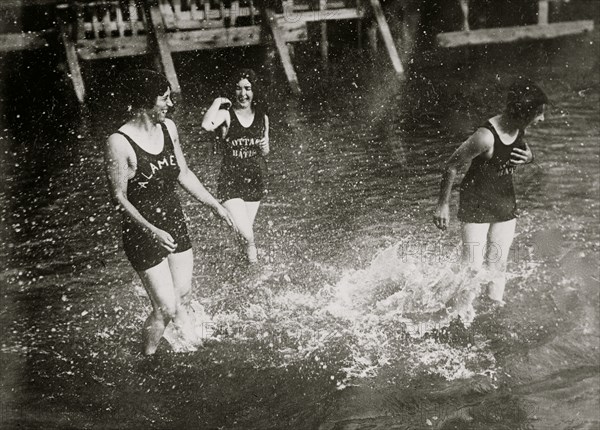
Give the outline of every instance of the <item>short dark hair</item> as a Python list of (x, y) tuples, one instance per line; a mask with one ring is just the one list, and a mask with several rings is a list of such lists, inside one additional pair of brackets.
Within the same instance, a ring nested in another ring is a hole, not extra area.
[(250, 83), (252, 85), (252, 89), (254, 93), (254, 101), (255, 103), (261, 94), (261, 87), (259, 79), (257, 74), (251, 69), (247, 68), (243, 68), (238, 70), (231, 75), (230, 82), (230, 87), (234, 92), (236, 87), (237, 83), (243, 79), (247, 79)]
[(510, 85), (507, 95), (506, 110), (511, 117), (518, 119), (526, 119), (532, 116), (540, 107), (549, 102), (548, 98), (542, 89), (535, 83), (531, 80), (526, 78), (519, 78)]
[(162, 95), (171, 87), (165, 76), (155, 71), (146, 69), (140, 69), (134, 71), (128, 72), (121, 76), (120, 81), (125, 103), (133, 110), (142, 109), (150, 109), (155, 105), (157, 97)]

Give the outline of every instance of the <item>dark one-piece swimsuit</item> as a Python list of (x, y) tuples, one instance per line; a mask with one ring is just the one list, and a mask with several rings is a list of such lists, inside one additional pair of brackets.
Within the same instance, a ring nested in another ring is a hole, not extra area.
[(265, 114), (257, 109), (252, 124), (248, 127), (242, 126), (233, 110), (231, 110), (231, 120), (228, 132), (223, 144), (223, 159), (218, 184), (217, 194), (223, 202), (234, 198), (240, 198), (246, 201), (260, 201), (266, 192), (264, 179), (266, 166), (258, 141), (264, 137), (265, 127)]
[[(164, 139), (164, 145), (162, 150), (158, 155), (151, 154), (144, 150), (123, 132), (117, 131), (126, 138), (136, 154), (137, 164), (135, 175), (128, 180), (127, 193), (127, 198), (146, 220), (154, 226), (167, 232), (172, 236), (177, 246), (175, 253), (183, 252), (192, 248), (188, 233), (183, 211), (175, 190), (180, 169), (175, 156), (173, 143), (165, 124), (161, 123)], [(155, 266), (164, 260), (169, 253), (166, 249), (162, 247), (151, 233), (131, 219), (127, 213), (123, 211), (122, 220), (122, 235), (125, 254), (136, 271), (143, 271)]]
[(491, 223), (507, 221), (517, 217), (517, 207), (513, 182), (513, 173), (517, 167), (510, 163), (511, 152), (515, 148), (525, 149), (523, 138), (523, 131), (519, 130), (517, 137), (512, 144), (506, 145), (502, 142), (496, 130), (488, 120), (482, 127), (490, 130), (494, 137), (493, 152), (491, 159), (487, 160), (481, 155), (474, 159), (460, 186), (460, 201), (458, 215), (458, 219), (467, 223)]

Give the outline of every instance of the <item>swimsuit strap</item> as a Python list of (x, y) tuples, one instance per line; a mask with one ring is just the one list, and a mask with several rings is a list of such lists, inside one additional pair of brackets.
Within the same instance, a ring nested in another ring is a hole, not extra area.
[(145, 153), (152, 156), (156, 156), (163, 152), (169, 146), (174, 153), (174, 144), (167, 127), (164, 123), (160, 123), (161, 128), (163, 133), (163, 140), (164, 144), (163, 149), (159, 154), (153, 154), (146, 151), (138, 144), (128, 135), (120, 130), (118, 130), (115, 132), (125, 137), (126, 139), (132, 146), (138, 156), (138, 150), (142, 150)]

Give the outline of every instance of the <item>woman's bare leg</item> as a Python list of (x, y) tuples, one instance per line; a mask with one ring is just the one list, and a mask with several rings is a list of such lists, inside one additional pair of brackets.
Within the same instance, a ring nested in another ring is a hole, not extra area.
[(506, 280), (506, 271), (507, 261), (510, 249), (514, 236), (516, 224), (516, 218), (508, 221), (495, 223), (491, 224), (488, 235), (486, 259), (485, 263), (493, 277), (492, 282), (488, 288), (488, 295), (491, 299), (502, 303)]
[[(254, 201), (252, 202), (246, 202), (246, 208), (249, 222), (253, 230), (253, 227), (257, 213), (259, 209), (260, 201)], [(249, 244), (247, 248), (247, 255), (250, 262), (256, 262), (258, 258), (257, 248), (254, 241), (251, 245)]]
[[(256, 262), (256, 249), (254, 239), (253, 226), (248, 213), (247, 204), (241, 199), (238, 198), (225, 201), (223, 205), (230, 213), (234, 222), (239, 232), (240, 237), (245, 241), (247, 255), (250, 262)], [(253, 214), (255, 217), (258, 206)]]
[(168, 258), (174, 289), (178, 302), (178, 311), (174, 322), (183, 333), (185, 340), (193, 343), (197, 343), (198, 339), (196, 339), (194, 328), (189, 313), (189, 305), (191, 298), (193, 267), (193, 251), (190, 249), (180, 253), (169, 254)]
[(464, 265), (478, 271), (482, 268), (484, 260), (487, 238), (490, 224), (484, 223), (464, 223), (462, 227), (462, 260)]
[(178, 299), (174, 289), (171, 273), (167, 258), (157, 265), (144, 271), (139, 271), (138, 273), (152, 303), (153, 310), (145, 322), (143, 332), (143, 343), (144, 353), (148, 355), (154, 354), (167, 325), (170, 321), (176, 317), (178, 309)]

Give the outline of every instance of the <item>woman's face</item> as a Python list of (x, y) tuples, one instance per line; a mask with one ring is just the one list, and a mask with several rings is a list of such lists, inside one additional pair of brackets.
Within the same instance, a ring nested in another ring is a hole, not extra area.
[(171, 98), (171, 91), (169, 87), (164, 94), (157, 97), (155, 105), (152, 109), (152, 117), (156, 123), (161, 123), (165, 121), (167, 113), (169, 108), (173, 106)]
[(239, 81), (236, 85), (235, 94), (235, 100), (239, 107), (245, 108), (251, 106), (253, 98), (253, 94), (252, 85), (248, 80), (244, 78)]
[(532, 115), (530, 120), (527, 125), (534, 125), (534, 126), (540, 122), (544, 121), (545, 107), (545, 105), (541, 105)]

